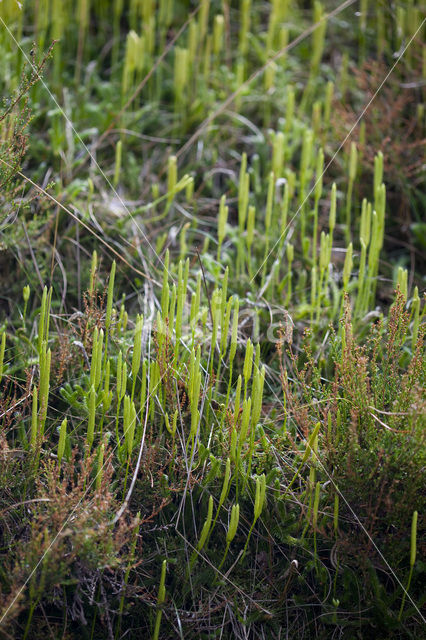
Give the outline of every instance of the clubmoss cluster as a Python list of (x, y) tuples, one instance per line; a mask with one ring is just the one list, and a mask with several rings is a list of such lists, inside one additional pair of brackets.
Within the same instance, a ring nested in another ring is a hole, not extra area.
[[(0, 5), (0, 67), (5, 99), (0, 115), (0, 287), (0, 633), (6, 638), (274, 638), (418, 638), (423, 627), (425, 438), (424, 433), (424, 302), (422, 298), (423, 175), (417, 152), (425, 131), (423, 79), (425, 75), (424, 16), (414, 1), (398, 1), (388, 12), (383, 2), (344, 3), (336, 7), (327, 2), (135, 0), (19, 3), (5, 0)], [(404, 95), (388, 105), (392, 114), (382, 118), (381, 81), (386, 90)], [(384, 127), (391, 117), (395, 131), (407, 130), (406, 145)], [(372, 68), (377, 82), (372, 100), (367, 78)]]

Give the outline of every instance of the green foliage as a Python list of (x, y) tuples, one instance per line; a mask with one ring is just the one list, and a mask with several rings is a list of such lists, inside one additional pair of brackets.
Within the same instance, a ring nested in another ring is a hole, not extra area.
[[(424, 382), (424, 304), (416, 252), (421, 243), (419, 142), (424, 138), (424, 96), (420, 95), (426, 60), (418, 34), (423, 18), (413, 2), (398, 2), (390, 13), (363, 0), (359, 16), (342, 5), (328, 14), (328, 3), (272, 2), (268, 3), (165, 0), (100, 1), (19, 3), (1, 1), (0, 47), (3, 91), (10, 95), (0, 113), (0, 207), (2, 314), (0, 330), (0, 625), (6, 637), (169, 638), (310, 637), (415, 638), (421, 634), (424, 574), (421, 544), (425, 511)], [(407, 98), (388, 100), (391, 118), (370, 102), (359, 127), (355, 121), (372, 96), (367, 73), (381, 83), (374, 61), (393, 66), (396, 51), (404, 53), (383, 87), (393, 96), (409, 84)], [(396, 131), (407, 130), (407, 148), (389, 130), (389, 117)], [(355, 111), (351, 135), (344, 140), (350, 111)], [(51, 62), (47, 44), (57, 38)]]

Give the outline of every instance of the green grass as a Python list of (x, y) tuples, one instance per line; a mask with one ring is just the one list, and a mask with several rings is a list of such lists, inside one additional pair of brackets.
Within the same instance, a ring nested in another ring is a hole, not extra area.
[(0, 8), (0, 80), (5, 98), (0, 116), (0, 301), (0, 517), (0, 636), (7, 638), (317, 638), (419, 638), (424, 624), (424, 344), (423, 176), (420, 150), (424, 136), (425, 16), (415, 2), (399, 0), (390, 10), (382, 3), (178, 1), (101, 1), (19, 3), (4, 0)]

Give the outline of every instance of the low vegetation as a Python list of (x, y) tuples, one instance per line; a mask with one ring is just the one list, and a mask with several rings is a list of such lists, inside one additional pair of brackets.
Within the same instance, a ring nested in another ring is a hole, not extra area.
[(6, 638), (313, 638), (420, 638), (424, 626), (425, 401), (424, 318), (424, 164), (421, 153), (425, 140), (425, 15), (415, 2), (289, 2), (149, 0), (21, 3), (5, 0), (0, 5), (0, 69), (4, 98), (0, 116), (0, 418), (0, 636)]

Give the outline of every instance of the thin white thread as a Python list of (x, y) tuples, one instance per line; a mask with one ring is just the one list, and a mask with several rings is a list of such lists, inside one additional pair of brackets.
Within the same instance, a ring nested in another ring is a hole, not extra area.
[[(122, 261), (131, 269), (156, 284), (160, 284), (156, 280), (147, 274), (141, 271), (128, 262), (125, 258), (101, 236), (94, 231), (89, 225), (82, 220), (68, 208), (27, 176), (20, 171), (16, 171), (16, 173), (41, 193), (53, 202), (92, 234), (98, 241), (106, 246), (109, 250), (112, 253)], [(12, 165), (0, 157), (0, 162), (12, 169)]]
[[(17, 47), (20, 50), (27, 62), (36, 73), (38, 78), (58, 109), (61, 113), (75, 135), (108, 185), (138, 229), (142, 234), (144, 239), (164, 269), (165, 267), (164, 263), (151, 244), (147, 236), (136, 220), (119, 194), (112, 184), (83, 140), (80, 135), (76, 130), (73, 124), (43, 79), (38, 73), (37, 69), (25, 52), (1, 16), (0, 15), (0, 20)], [(172, 276), (167, 269), (167, 272), (172, 281), (174, 282), (173, 276)]]
[[(273, 247), (252, 279), (257, 275), (274, 250), (289, 226), (297, 216), (304, 204), (314, 190), (316, 185), (328, 169), (352, 132), (371, 104), (395, 68), (425, 22), (425, 18), (420, 26), (412, 37), (395, 63), (392, 67), (371, 99), (325, 168), (321, 176), (314, 185), (288, 224), (285, 230)], [(81, 143), (101, 173), (107, 183), (112, 189), (129, 215), (146, 239), (148, 244), (164, 268), (166, 267), (151, 245), (148, 239), (118, 194), (89, 150), (42, 78), (38, 76), (47, 91)], [(316, 457), (318, 462), (338, 493), (342, 498), (359, 525), (384, 561), (424, 622), (425, 620), (417, 606), (372, 538), (361, 522), (358, 517), (317, 456)], [(27, 578), (10, 604), (0, 619), (1, 623), (41, 563), (76, 510), (97, 478), (94, 478), (80, 500), (71, 512), (46, 550)], [(1, 17), (0, 18), (2, 23), (33, 69), (35, 68)], [(160, 384), (165, 374), (163, 374), (156, 386), (146, 400), (144, 408)], [(266, 379), (268, 386), (284, 410), (284, 406)], [(111, 456), (115, 451), (120, 443), (111, 451)], [(105, 460), (102, 470), (108, 462)], [(169, 276), (173, 279), (167, 270)]]
[[(74, 507), (52, 540), (49, 545), (24, 582), (3, 614), (0, 619), (0, 623), (2, 622), (11, 608), (19, 597), (25, 587), (55, 543), (59, 536), (70, 520), (86, 496), (96, 480), (96, 475), (87, 487), (87, 488), (83, 495)], [(141, 414), (146, 405), (147, 407), (150, 400), (161, 383), (165, 375), (165, 372), (147, 398), (139, 413)], [(102, 471), (111, 458), (114, 453), (120, 445), (119, 441), (111, 451), (107, 459), (101, 467)], [(142, 447), (143, 445), (144, 437), (142, 440)]]
[(272, 64), (286, 53), (290, 51), (307, 37), (313, 33), (322, 23), (326, 22), (340, 13), (355, 2), (357, 0), (346, 0), (331, 12), (325, 15), (317, 22), (313, 24), (304, 31), (291, 42), (280, 50), (268, 60), (263, 66), (259, 68), (231, 94), (225, 99), (222, 103), (199, 127), (184, 145), (177, 151), (176, 156), (178, 157), (188, 149), (192, 144), (201, 134), (206, 127), (220, 115), (233, 100), (240, 94), (243, 89), (251, 84), (255, 80)]
[[(321, 180), (352, 133), (386, 82), (421, 29), (426, 22), (426, 18), (425, 18), (407, 44), (389, 71), (372, 97), (364, 108), (352, 127), (324, 169), (320, 177), (316, 179), (316, 181), (295, 213), (287, 224), (285, 229), (281, 234), (256, 272), (250, 281), (251, 283), (266, 263), (285, 234), (292, 223), (296, 218), (307, 201), (314, 191), (317, 185)], [(315, 252), (317, 248), (313, 247)]]
[[(367, 537), (390, 571), (424, 622), (426, 622), (426, 620), (404, 586), (401, 582), (393, 569), (377, 546), (373, 539), (360, 520), (345, 497), (336, 484), (324, 465), (315, 453), (316, 462), (317, 461), (336, 491), (343, 500), (358, 524)], [(269, 383), (265, 376), (266, 383), (270, 390), (275, 397), (282, 408), (286, 413), (286, 408)]]

